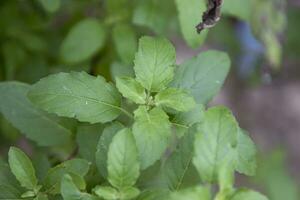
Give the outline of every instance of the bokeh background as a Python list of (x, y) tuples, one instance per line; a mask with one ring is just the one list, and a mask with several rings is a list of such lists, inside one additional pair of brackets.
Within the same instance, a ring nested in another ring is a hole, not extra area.
[[(176, 47), (178, 64), (202, 51), (210, 49), (216, 49), (228, 52), (232, 60), (232, 66), (231, 71), (220, 94), (214, 98), (210, 105), (222, 104), (230, 107), (242, 127), (248, 131), (259, 149), (258, 157), (259, 161), (257, 176), (252, 178), (239, 177), (239, 183), (248, 184), (267, 194), (271, 200), (300, 200), (300, 67), (300, 0), (224, 0), (223, 14), (219, 23), (207, 33), (205, 40), (202, 34), (195, 43), (189, 42), (185, 33), (185, 28), (180, 27), (179, 12), (175, 5), (181, 0), (131, 0), (14, 0), (0, 0), (0, 81), (7, 81), (15, 80), (31, 84), (48, 74), (73, 70), (79, 71), (84, 70), (94, 75), (101, 74), (111, 81), (116, 75), (132, 73), (132, 60), (121, 57), (116, 49), (114, 37), (116, 24), (126, 24), (134, 35), (131, 48), (135, 51), (138, 38), (143, 35), (159, 35), (169, 38)], [(87, 18), (96, 18), (105, 28), (102, 47), (91, 58), (75, 62), (66, 62), (61, 54), (61, 47), (70, 30), (78, 23)], [(27, 139), (0, 114), (0, 156), (5, 159), (8, 147), (12, 145), (20, 146), (29, 153), (34, 154), (35, 150), (40, 148)], [(182, 4), (193, 4), (204, 0), (182, 0)], [(202, 12), (200, 8), (195, 20), (201, 21)], [(195, 16), (186, 16), (191, 22), (191, 26), (197, 25), (193, 22)], [(49, 151), (60, 151), (53, 148)]]

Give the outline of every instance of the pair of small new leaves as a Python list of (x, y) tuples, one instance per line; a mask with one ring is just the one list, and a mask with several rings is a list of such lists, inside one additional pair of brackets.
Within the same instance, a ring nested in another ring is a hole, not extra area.
[(158, 106), (167, 107), (181, 112), (185, 112), (190, 110), (195, 107), (196, 103), (191, 95), (184, 91), (176, 88), (167, 88), (157, 93), (154, 98), (148, 95), (151, 91), (146, 91), (140, 83), (134, 79), (129, 77), (120, 78), (116, 77), (116, 86), (123, 96), (129, 99), (137, 104), (140, 104), (150, 106)]

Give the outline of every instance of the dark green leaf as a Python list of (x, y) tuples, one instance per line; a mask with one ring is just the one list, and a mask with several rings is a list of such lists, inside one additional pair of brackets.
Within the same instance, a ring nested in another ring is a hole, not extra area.
[(93, 163), (95, 163), (95, 153), (97, 148), (97, 144), (100, 137), (103, 128), (101, 124), (93, 124), (95, 125), (87, 124), (81, 124), (77, 129), (77, 131), (76, 140), (79, 147), (79, 154), (85, 159)]
[(106, 178), (107, 176), (107, 157), (109, 146), (113, 138), (119, 130), (121, 130), (124, 126), (118, 122), (114, 122), (106, 126), (98, 142), (96, 154), (96, 163), (98, 170), (102, 176)]
[(174, 80), (172, 84), (173, 86), (184, 89), (190, 92), (194, 97), (197, 103), (205, 104), (215, 96), (219, 91), (229, 71), (230, 65), (230, 60), (227, 54), (222, 52), (216, 51), (206, 51), (180, 65), (176, 70)]
[(194, 150), (193, 146), (196, 132), (196, 127), (192, 127), (184, 136), (181, 140), (177, 147), (168, 159), (167, 159), (162, 167), (161, 173), (165, 182), (170, 190), (178, 190), (184, 187), (195, 184), (200, 182), (200, 178), (197, 174), (196, 170), (192, 163), (192, 159), (194, 154), (193, 150)]
[(64, 61), (68, 63), (76, 63), (87, 60), (97, 53), (104, 45), (105, 41), (105, 29), (103, 25), (95, 19), (87, 18), (77, 23), (70, 31), (64, 40), (61, 47), (61, 55)]
[(93, 123), (101, 122), (103, 123), (111, 121), (120, 115), (120, 108), (121, 98), (115, 87), (111, 84), (106, 82), (104, 78), (100, 76), (95, 77), (83, 72), (72, 72), (70, 73), (62, 73), (51, 75), (42, 79), (33, 86), (28, 95), (31, 101), (40, 107), (49, 112), (55, 113), (61, 116), (69, 117), (73, 117), (81, 121)]
[(50, 169), (47, 174), (44, 182), (43, 185), (49, 193), (54, 194), (58, 194), (60, 190), (60, 185), (62, 177), (66, 174), (68, 174), (72, 175), (72, 177), (76, 182), (78, 186), (82, 185), (83, 177), (88, 173), (90, 165), (90, 163), (85, 160), (81, 159), (72, 159), (74, 160), (69, 160), (62, 163)]
[(118, 54), (122, 61), (123, 62), (127, 65), (131, 65), (133, 62), (134, 57), (137, 50), (137, 38), (133, 29), (131, 26), (124, 24), (117, 24), (113, 29), (113, 38), (116, 50)]
[(34, 141), (43, 146), (48, 146), (57, 145), (65, 143), (70, 140), (71, 131), (62, 125), (59, 121), (57, 117), (48, 115), (40, 110), (34, 107), (30, 101), (28, 100), (26, 96), (30, 86), (22, 83), (14, 82), (4, 82), (0, 84), (0, 109), (5, 118), (11, 122), (13, 126), (17, 128), (29, 138)]

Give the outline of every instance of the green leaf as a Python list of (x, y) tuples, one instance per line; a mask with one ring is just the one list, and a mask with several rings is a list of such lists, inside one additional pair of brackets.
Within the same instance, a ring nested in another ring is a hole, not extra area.
[(174, 71), (174, 67), (176, 58), (176, 54), (175, 49), (171, 43), (167, 39), (161, 38), (155, 38), (144, 36), (139, 41), (139, 46), (137, 54), (136, 53), (134, 64), (135, 62), (134, 68), (137, 80), (143, 85), (143, 87), (150, 91), (157, 92), (165, 88), (169, 82), (173, 79)]
[(141, 194), (137, 199), (138, 200), (154, 200), (167, 199), (169, 195), (169, 190), (165, 189), (153, 189), (149, 190), (150, 189), (143, 191)]
[(245, 21), (250, 21), (251, 19), (252, 7), (253, 1), (249, 0), (239, 1), (241, 0), (225, 0), (222, 7), (222, 12), (225, 14), (241, 19)]
[(0, 185), (0, 199), (9, 199), (7, 200), (11, 199), (16, 200), (21, 199), (20, 196), (21, 196), (21, 192), (14, 187), (12, 186), (1, 182)]
[(93, 189), (93, 190), (96, 195), (104, 199), (109, 200), (114, 200), (119, 199), (119, 192), (114, 188), (107, 186), (98, 186)]
[(201, 122), (204, 117), (204, 106), (201, 104), (197, 104), (194, 109), (191, 110), (187, 112), (181, 112), (175, 115), (173, 119), (172, 118), (172, 123), (175, 127), (175, 132), (177, 136), (179, 138), (183, 136), (188, 129), (189, 128), (196, 123), (197, 123)]
[(209, 188), (203, 187), (197, 186), (199, 187), (190, 188), (176, 192), (172, 193), (171, 194), (169, 199), (172, 200), (185, 200), (189, 199), (190, 200), (210, 200), (211, 198), (211, 196)]
[(61, 4), (61, 0), (39, 0), (39, 1), (47, 12), (51, 13), (55, 12), (59, 9)]
[(87, 193), (84, 193), (79, 190), (74, 183), (71, 176), (67, 174), (62, 177), (61, 186), (61, 194), (64, 200), (96, 200), (96, 198), (91, 195)]
[(60, 185), (62, 177), (66, 174), (68, 174), (72, 175), (72, 178), (77, 180), (75, 180), (78, 186), (82, 186), (83, 185), (82, 181), (84, 181), (83, 177), (88, 173), (90, 167), (90, 163), (85, 160), (81, 159), (73, 159), (64, 162), (54, 167), (49, 170), (43, 183), (43, 185), (48, 192), (52, 194), (58, 194), (60, 191)]
[(127, 187), (129, 188), (122, 189), (120, 192), (120, 199), (123, 200), (128, 200), (136, 198), (140, 193), (140, 190), (138, 188), (132, 187)]
[(137, 38), (134, 31), (132, 27), (126, 24), (117, 24), (113, 29), (113, 39), (116, 50), (120, 58), (125, 64), (130, 65), (133, 63), (134, 57), (137, 50)]
[(124, 126), (118, 122), (114, 122), (106, 126), (98, 142), (97, 146), (97, 150), (95, 155), (96, 157), (96, 163), (98, 170), (103, 177), (107, 178), (107, 157), (109, 146), (111, 143), (113, 138), (117, 133), (117, 132), (123, 128), (124, 128)]
[(36, 142), (42, 146), (49, 146), (63, 144), (69, 141), (72, 133), (70, 130), (63, 126), (57, 117), (49, 115), (34, 107), (30, 101), (28, 100), (26, 96), (29, 89), (29, 85), (17, 82), (4, 82), (0, 84), (0, 111), (10, 123), (19, 130), (30, 139)]
[(234, 166), (235, 153), (234, 148), (237, 142), (238, 125), (235, 119), (232, 114), (227, 108), (221, 107), (214, 107), (209, 109), (208, 109), (203, 120), (199, 125), (194, 145), (195, 151), (193, 162), (199, 173), (203, 181), (208, 182), (212, 182), (217, 181), (218, 175), (221, 167), (231, 161)]
[(137, 188), (131, 187), (125, 188), (119, 191), (111, 187), (107, 186), (97, 186), (94, 190), (93, 188), (94, 193), (100, 197), (105, 199), (108, 200), (114, 200), (118, 199), (123, 200), (129, 200), (134, 198), (138, 196), (140, 192)]
[(186, 92), (182, 90), (174, 88), (168, 88), (158, 93), (155, 97), (155, 104), (158, 106), (164, 106), (183, 112), (189, 111), (190, 110), (196, 106), (196, 104), (192, 96), (190, 95)]
[(104, 78), (100, 76), (95, 77), (87, 74), (86, 72), (73, 72), (69, 73), (60, 73), (52, 75), (42, 79), (34, 85), (28, 94), (31, 101), (41, 108), (49, 112), (55, 113), (60, 116), (71, 117), (78, 119), (80, 121), (94, 123), (100, 122), (103, 123), (111, 121), (118, 117), (120, 113), (120, 108), (121, 98), (115, 87), (111, 84), (106, 82)]
[(236, 149), (237, 153), (237, 163), (236, 170), (241, 173), (245, 174), (249, 176), (254, 176), (256, 172), (256, 147), (254, 143), (248, 135), (248, 134), (240, 129), (239, 128), (237, 140), (237, 145)]
[(95, 163), (95, 153), (97, 148), (97, 144), (101, 134), (103, 128), (101, 124), (93, 124), (95, 125), (87, 124), (82, 124), (77, 128), (77, 132), (76, 139), (79, 149), (79, 155), (85, 159), (93, 163)]
[(257, 184), (262, 186), (265, 188), (267, 196), (272, 200), (280, 200), (284, 199), (293, 200), (299, 200), (300, 198), (299, 189), (299, 185), (297, 181), (295, 176), (292, 176), (287, 166), (286, 152), (282, 149), (277, 149), (272, 152), (269, 152), (262, 156), (261, 157), (258, 163), (258, 167), (257, 174), (254, 178), (254, 180)]
[(240, 189), (242, 190), (238, 190), (233, 196), (230, 200), (268, 200), (268, 198), (261, 194), (257, 192), (245, 189)]
[(11, 147), (8, 154), (9, 165), (12, 172), (15, 176), (22, 186), (30, 190), (34, 190), (37, 186), (37, 179), (36, 177), (34, 168), (30, 160), (24, 152), (23, 152), (19, 149), (15, 147)]
[(122, 129), (115, 135), (109, 147), (107, 163), (108, 175), (108, 181), (116, 188), (120, 189), (133, 186), (139, 176), (139, 172), (140, 166), (138, 160), (138, 154), (134, 139), (130, 130), (128, 129)]
[(62, 43), (60, 51), (62, 59), (66, 62), (71, 64), (74, 63), (78, 63), (86, 60), (90, 58), (94, 55), (104, 46), (105, 40), (105, 34), (106, 36), (104, 25), (103, 25), (95, 19), (87, 18), (77, 23), (70, 31)]
[(45, 153), (39, 150), (40, 151), (36, 151), (32, 157), (32, 160), (31, 158), (34, 167), (36, 171), (36, 173), (38, 180), (44, 180), (48, 171), (51, 167), (51, 164), (48, 158), (48, 155)]
[(134, 73), (133, 66), (129, 65), (126, 65), (122, 63), (118, 62), (113, 62), (110, 66), (110, 72), (112, 79), (116, 80), (116, 77), (134, 77)]
[(176, 23), (175, 18), (175, 10), (176, 12), (175, 6), (173, 2), (173, 0), (166, 0), (162, 1), (156, 0), (140, 0), (135, 3), (136, 7), (135, 7), (132, 20), (135, 25), (139, 26), (146, 27), (158, 34), (164, 34), (168, 29), (172, 23)]
[(145, 104), (146, 102), (146, 95), (145, 90), (141, 85), (141, 84), (134, 79), (129, 77), (125, 77), (121, 78), (117, 77), (116, 80), (116, 86), (123, 96), (129, 99), (138, 104)]
[[(19, 195), (20, 197), (21, 193), (22, 191), (23, 193), (23, 187), (22, 189), (19, 183), (15, 177), (12, 173), (10, 169), (8, 164), (4, 163), (3, 164), (0, 160), (0, 187), (5, 188), (10, 188), (6, 191), (11, 191), (14, 193), (20, 194)], [(1, 192), (0, 194), (2, 194)]]
[(33, 199), (36, 200), (48, 200), (48, 196), (46, 194), (40, 193)]
[(24, 193), (21, 195), (21, 198), (28, 198), (35, 197), (35, 192), (33, 191), (28, 191)]
[(185, 40), (190, 47), (196, 48), (203, 43), (207, 35), (207, 31), (206, 30), (198, 34), (195, 27), (199, 23), (202, 18), (203, 13), (206, 9), (206, 3), (205, 1), (193, 0), (175, 0), (177, 8), (181, 31)]
[(174, 80), (172, 86), (184, 89), (194, 96), (196, 102), (201, 104), (205, 104), (215, 96), (219, 91), (229, 71), (230, 65), (230, 60), (227, 54), (219, 51), (206, 51), (180, 65), (176, 70)]
[(141, 106), (134, 112), (135, 118), (135, 122), (133, 125), (133, 133), (137, 146), (139, 154), (139, 158), (141, 163), (141, 169), (145, 169), (153, 164), (160, 159), (162, 155), (165, 151), (169, 143), (170, 136), (171, 134), (170, 123), (168, 119), (168, 115), (160, 108), (156, 107), (148, 112), (145, 106)]
[(197, 174), (196, 170), (192, 163), (192, 159), (194, 154), (193, 149), (193, 145), (196, 131), (196, 127), (192, 127), (184, 136), (179, 143), (177, 147), (168, 159), (167, 159), (162, 167), (161, 173), (164, 181), (167, 185), (170, 190), (178, 190), (184, 187), (199, 183), (200, 182), (200, 178)]

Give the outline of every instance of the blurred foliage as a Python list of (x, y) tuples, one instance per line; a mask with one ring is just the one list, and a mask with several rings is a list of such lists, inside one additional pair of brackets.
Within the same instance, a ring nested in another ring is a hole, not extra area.
[(300, 197), (299, 186), (294, 179), (289, 173), (286, 163), (287, 161), (285, 156), (285, 152), (282, 150), (276, 150), (269, 154), (261, 157), (258, 162), (259, 164), (256, 177), (254, 179), (257, 184), (261, 186), (266, 193), (269, 198), (273, 200), (280, 200), (284, 199), (293, 200), (298, 200)]

